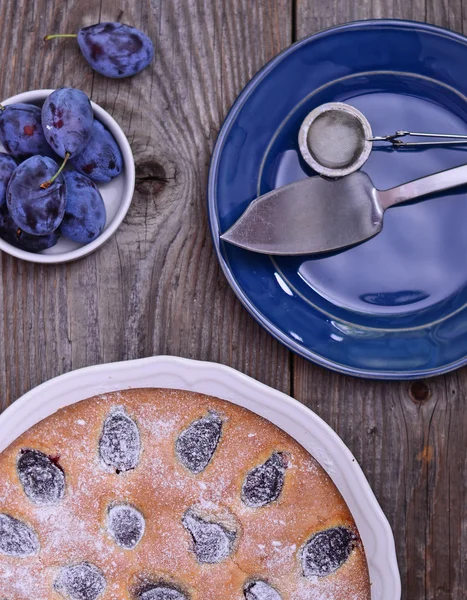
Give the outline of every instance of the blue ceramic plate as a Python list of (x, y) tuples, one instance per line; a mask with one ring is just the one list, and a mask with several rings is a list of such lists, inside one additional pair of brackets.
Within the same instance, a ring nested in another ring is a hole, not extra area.
[[(296, 353), (331, 369), (358, 376), (389, 379), (406, 379), (441, 374), (467, 363), (467, 186), (422, 201), (392, 208), (385, 214), (383, 233), (359, 246), (327, 256), (273, 257), (252, 253), (219, 241), (219, 235), (229, 228), (257, 196), (298, 179), (316, 175), (300, 158), (297, 139), (300, 125), (307, 113), (324, 102), (343, 101), (353, 105), (366, 115), (376, 136), (400, 130), (467, 133), (467, 39), (453, 32), (419, 23), (381, 20), (351, 23), (318, 33), (291, 46), (262, 69), (239, 96), (221, 130), (213, 156), (209, 184), (209, 216), (215, 246), (222, 268), (235, 292), (250, 312), (267, 330)], [(374, 149), (364, 167), (378, 189), (389, 188), (434, 172), (467, 163), (467, 148)]]

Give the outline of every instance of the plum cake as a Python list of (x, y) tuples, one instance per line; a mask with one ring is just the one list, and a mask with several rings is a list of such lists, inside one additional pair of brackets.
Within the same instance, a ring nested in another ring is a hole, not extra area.
[(295, 440), (267, 420), (232, 403), (196, 393), (163, 389), (137, 389), (100, 395), (63, 408), (25, 432), (0, 455), (0, 599), (11, 600), (370, 600), (370, 584), (364, 549), (352, 516), (337, 488), (318, 462)]

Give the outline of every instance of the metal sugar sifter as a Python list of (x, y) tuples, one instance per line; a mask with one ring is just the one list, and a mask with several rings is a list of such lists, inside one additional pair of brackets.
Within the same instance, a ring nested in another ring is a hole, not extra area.
[[(299, 133), (299, 147), (304, 160), (319, 174), (328, 177), (341, 177), (357, 171), (367, 160), (371, 152), (374, 142), (388, 142), (395, 148), (419, 146), (427, 146), (452, 144), (467, 144), (467, 135), (422, 133), (400, 130), (391, 135), (379, 136), (373, 136), (370, 124), (367, 119), (359, 110), (348, 104), (339, 102), (332, 102), (321, 105), (309, 113), (302, 124)], [(408, 136), (434, 138), (429, 141), (419, 141), (409, 142), (399, 139)]]

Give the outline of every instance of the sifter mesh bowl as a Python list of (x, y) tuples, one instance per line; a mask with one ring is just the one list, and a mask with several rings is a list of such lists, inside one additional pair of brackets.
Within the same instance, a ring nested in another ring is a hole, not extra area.
[(367, 159), (371, 151), (372, 145), (371, 139), (372, 135), (371, 128), (367, 120), (358, 110), (351, 106), (343, 103), (334, 102), (322, 105), (312, 111), (305, 119), (301, 127), (299, 135), (299, 143), (301, 152), (306, 162), (318, 173), (330, 177), (338, 177), (346, 175), (359, 169)]

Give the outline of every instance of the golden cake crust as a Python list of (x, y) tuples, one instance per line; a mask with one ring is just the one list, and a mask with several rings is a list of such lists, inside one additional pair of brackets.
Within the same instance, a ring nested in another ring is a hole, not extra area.
[[(370, 600), (370, 589), (367, 564), (354, 521), (342, 497), (329, 477), (304, 448), (272, 423), (237, 405), (211, 397), (191, 392), (161, 389), (137, 389), (100, 395), (63, 408), (24, 433), (0, 455), (0, 514), (6, 514), (22, 521), (32, 528), (39, 538), (40, 551), (33, 556), (17, 557), (0, 554), (0, 599), (13, 600), (64, 600), (54, 585), (61, 567), (86, 562), (98, 567), (104, 575), (107, 587), (98, 600), (135, 600), (144, 583), (162, 581), (170, 583), (192, 600), (244, 600), (244, 587), (247, 582), (258, 579), (266, 581), (278, 591), (283, 600)], [(25, 449), (34, 449), (54, 458), (65, 474), (66, 486), (63, 499), (53, 506), (37, 506), (24, 493), (16, 468), (17, 459)], [(123, 407), (127, 415), (138, 425), (142, 450), (136, 468), (118, 474), (102, 464), (98, 450), (105, 420), (115, 407)], [(307, 578), (303, 575), (300, 558), (303, 545), (318, 531), (341, 526), (352, 530), (356, 537), (355, 546), (342, 566), (328, 576)], [(200, 564), (194, 552), (193, 539), (181, 521), (189, 508), (214, 521), (233, 521), (237, 535), (232, 555), (217, 564)], [(176, 451), (176, 438), (193, 422), (207, 415), (213, 410), (222, 419), (222, 435), (211, 460), (203, 471), (194, 475), (180, 461)], [(247, 473), (267, 460), (275, 452), (283, 453), (287, 462), (283, 488), (277, 500), (258, 508), (247, 507), (242, 500), (241, 489)], [(109, 534), (106, 526), (108, 509), (116, 503), (130, 504), (141, 512), (145, 520), (144, 535), (134, 549), (121, 549)]]

